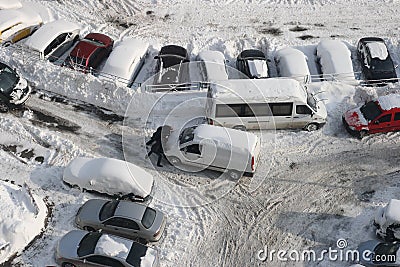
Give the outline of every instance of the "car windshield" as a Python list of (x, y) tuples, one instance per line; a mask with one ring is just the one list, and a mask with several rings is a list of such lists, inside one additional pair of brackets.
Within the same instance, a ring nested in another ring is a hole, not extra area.
[(18, 82), (19, 78), (18, 74), (14, 72), (11, 68), (4, 64), (0, 64), (0, 90), (3, 94), (7, 94), (8, 96), (13, 90), (13, 89)]
[(394, 68), (392, 61), (388, 59), (384, 60), (375, 59), (375, 58), (371, 60), (371, 67), (373, 71), (386, 72), (393, 72), (395, 71)]
[(93, 44), (97, 46), (105, 46), (105, 44), (99, 40), (98, 40), (91, 38), (86, 38), (82, 40), (85, 41), (85, 42)]
[(149, 228), (153, 225), (156, 215), (156, 211), (154, 209), (147, 207), (143, 216), (142, 221), (141, 221), (144, 227), (148, 229)]
[(67, 66), (69, 66), (80, 65), (85, 66), (86, 59), (84, 58), (73, 56), (69, 56), (66, 60), (65, 62)]
[[(151, 249), (152, 248), (148, 248), (144, 245), (134, 242), (133, 243), (131, 249), (126, 259), (127, 262), (133, 266), (143, 266), (143, 263), (145, 260), (147, 249)], [(149, 266), (152, 266), (152, 262), (151, 262)]]
[(195, 127), (190, 127), (192, 128), (186, 128), (181, 134), (179, 140), (181, 145), (182, 144), (192, 141), (194, 138), (194, 131)]
[(164, 55), (160, 56), (161, 59), (163, 64), (163, 68), (168, 68), (173, 66), (176, 65), (180, 64), (183, 60), (183, 58), (179, 56), (173, 55)]
[(370, 101), (361, 107), (360, 110), (365, 119), (366, 119), (369, 121), (373, 120), (374, 119), (379, 116), (382, 112), (375, 101)]
[(315, 111), (317, 111), (317, 102), (313, 95), (311, 94), (307, 94), (307, 104)]
[(100, 211), (99, 216), (100, 221), (103, 221), (113, 216), (117, 207), (119, 203), (119, 201), (107, 201), (103, 206)]
[(101, 235), (101, 233), (97, 232), (93, 232), (89, 233), (84, 236), (79, 244), (77, 252), (78, 256), (81, 257), (91, 254), (93, 254), (98, 241), (100, 239)]

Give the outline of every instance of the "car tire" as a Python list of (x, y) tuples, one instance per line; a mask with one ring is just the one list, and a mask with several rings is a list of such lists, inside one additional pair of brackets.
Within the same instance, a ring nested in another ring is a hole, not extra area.
[(319, 125), (315, 123), (311, 123), (309, 124), (305, 127), (305, 131), (306, 130), (310, 132), (315, 131), (319, 129)]
[(241, 178), (242, 176), (240, 172), (235, 170), (229, 170), (227, 174), (228, 174), (229, 178), (233, 180), (237, 180)]
[(96, 230), (92, 227), (88, 226), (84, 226), (83, 229), (84, 230), (91, 232), (94, 232)]
[(73, 264), (68, 262), (64, 262), (63, 264), (62, 262), (62, 267), (77, 267)]
[(243, 125), (236, 125), (238, 126), (234, 126), (233, 129), (243, 131), (247, 131), (247, 128)]
[(181, 164), (181, 160), (178, 158), (174, 156), (169, 156), (171, 157), (167, 157), (168, 161), (171, 164), (175, 166), (176, 166)]
[(368, 135), (368, 132), (366, 130), (362, 130), (359, 132), (359, 136), (358, 137), (360, 140), (364, 138), (364, 137)]

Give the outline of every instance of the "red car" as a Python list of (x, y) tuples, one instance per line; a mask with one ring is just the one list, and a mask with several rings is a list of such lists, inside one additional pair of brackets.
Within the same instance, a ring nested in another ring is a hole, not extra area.
[(114, 40), (107, 36), (103, 34), (99, 33), (90, 33), (76, 45), (64, 62), (64, 65), (72, 68), (80, 70), (86, 73), (92, 69), (97, 69), (100, 64), (108, 57), (112, 49), (114, 42)]
[(368, 134), (391, 132), (400, 130), (400, 94), (389, 94), (391, 95), (382, 96), (375, 100), (368, 102), (362, 106), (348, 111), (343, 116), (343, 122), (349, 133), (360, 138), (362, 138)]

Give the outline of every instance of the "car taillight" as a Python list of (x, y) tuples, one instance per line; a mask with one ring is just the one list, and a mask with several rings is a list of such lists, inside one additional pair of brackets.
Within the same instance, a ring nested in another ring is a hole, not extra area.
[(255, 169), (255, 159), (253, 155), (251, 161), (251, 166), (253, 172)]
[(211, 119), (209, 119), (209, 125), (214, 125), (214, 121)]

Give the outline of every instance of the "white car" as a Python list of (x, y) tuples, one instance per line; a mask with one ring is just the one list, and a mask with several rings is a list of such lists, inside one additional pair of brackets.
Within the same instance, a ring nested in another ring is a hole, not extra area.
[(310, 72), (307, 63), (308, 58), (304, 53), (297, 49), (289, 47), (280, 49), (276, 53), (275, 58), (275, 62), (277, 66), (277, 70), (280, 77), (289, 77), (298, 80), (298, 81), (307, 83), (310, 82)]
[(28, 39), (25, 43), (26, 46), (39, 54), (40, 59), (47, 59), (52, 62), (58, 61), (67, 50), (71, 48), (74, 43), (79, 39), (79, 34), (80, 30), (79, 26), (74, 23), (63, 20), (57, 20), (52, 22), (47, 23), (41, 27), (33, 34)]
[(63, 181), (72, 186), (77, 186), (84, 189), (101, 193), (123, 197), (129, 197), (132, 199), (144, 200), (150, 195), (153, 185), (153, 176), (141, 168), (131, 163), (125, 161), (109, 158), (96, 158), (76, 157), (65, 169), (63, 175)]
[(329, 81), (337, 80), (354, 82), (355, 79), (351, 57), (351, 53), (347, 46), (341, 41), (337, 40), (323, 40), (318, 44), (317, 49), (317, 62), (321, 70), (323, 79)]
[(387, 206), (379, 208), (379, 209), (375, 216), (374, 220), (374, 224), (376, 227), (376, 234), (384, 240), (389, 241), (400, 240), (400, 200), (395, 199), (391, 199), (387, 205)]
[(7, 44), (14, 43), (20, 40), (29, 36), (41, 26), (43, 22), (40, 15), (34, 11), (27, 8), (20, 8), (18, 9), (10, 9), (0, 10), (0, 43)]
[(110, 79), (115, 79), (128, 85), (134, 81), (140, 70), (148, 53), (149, 44), (139, 39), (130, 38), (124, 40), (119, 43), (114, 47), (105, 64), (102, 70), (100, 78), (104, 77)]
[(200, 62), (200, 67), (204, 81), (213, 81), (228, 80), (228, 75), (225, 64), (226, 60), (224, 56), (221, 52), (217, 51), (203, 51), (198, 54), (197, 60)]
[(0, 9), (14, 9), (21, 8), (22, 6), (21, 2), (18, 0), (0, 0)]

